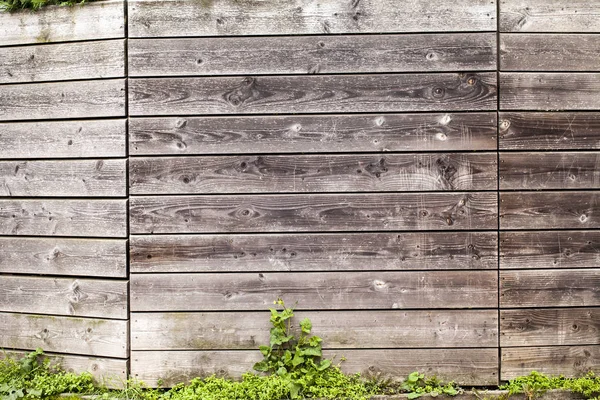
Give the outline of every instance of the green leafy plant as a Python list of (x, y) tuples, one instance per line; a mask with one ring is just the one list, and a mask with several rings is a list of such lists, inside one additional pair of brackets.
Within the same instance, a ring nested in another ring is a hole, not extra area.
[(528, 400), (531, 400), (539, 397), (549, 390), (561, 389), (580, 394), (591, 400), (600, 400), (600, 377), (596, 376), (591, 372), (582, 377), (576, 378), (566, 378), (563, 376), (547, 376), (538, 372), (534, 371), (529, 375), (516, 378), (501, 386), (500, 389), (507, 390), (509, 395), (520, 394), (525, 394)]
[(18, 10), (27, 9), (31, 9), (36, 11), (45, 6), (53, 5), (68, 6), (73, 6), (77, 4), (83, 4), (89, 1), (95, 1), (93, 0), (2, 0), (0, 3), (0, 10), (4, 11), (13, 12)]

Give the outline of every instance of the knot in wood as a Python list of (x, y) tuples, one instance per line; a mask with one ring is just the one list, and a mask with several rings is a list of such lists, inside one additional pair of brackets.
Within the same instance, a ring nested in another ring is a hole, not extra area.
[(433, 87), (432, 93), (433, 97), (439, 99), (443, 97), (445, 93), (445, 89), (441, 87), (435, 87), (434, 89)]

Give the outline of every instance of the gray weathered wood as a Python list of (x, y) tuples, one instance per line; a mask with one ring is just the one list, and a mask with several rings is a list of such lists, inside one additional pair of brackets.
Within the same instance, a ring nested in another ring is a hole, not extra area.
[(125, 159), (115, 160), (80, 160), (58, 161), (0, 161), (0, 196), (47, 197), (67, 196), (76, 197), (126, 197), (126, 176), (127, 168)]
[(0, 123), (0, 158), (24, 158), (35, 159), (55, 157), (69, 158), (88, 157), (124, 157), (126, 153), (126, 140), (125, 136), (126, 120), (92, 120), (90, 121), (58, 121), (14, 123)]
[(23, 313), (52, 314), (71, 316), (123, 319), (128, 319), (127, 309), (128, 304), (127, 281), (91, 279), (57, 278), (4, 276), (0, 281), (0, 303), (3, 311)]
[(500, 73), (500, 80), (499, 84), (501, 88), (500, 99), (500, 109), (505, 110), (540, 110), (544, 111), (559, 110), (591, 110), (600, 108), (600, 73)]
[(600, 3), (596, 0), (500, 0), (500, 31), (505, 32), (600, 32)]
[[(493, 190), (497, 188), (497, 162), (495, 153), (467, 153), (433, 154), (429, 153), (393, 155), (371, 154), (359, 155), (269, 156), (172, 157), (132, 158), (130, 162), (130, 194), (184, 194), (237, 193), (298, 192), (334, 192), (476, 190)], [(0, 162), (0, 184), (2, 181), (2, 166)], [(593, 171), (581, 171), (594, 175)]]
[(130, 143), (130, 155), (176, 154), (267, 153), (276, 149), (278, 153), (291, 152), (385, 151), (496, 150), (496, 113), (460, 113), (456, 114), (402, 114), (368, 115), (294, 116), (247, 117), (132, 118), (129, 125)]
[(545, 307), (580, 306), (600, 306), (600, 269), (580, 269), (558, 270), (505, 270), (500, 272), (500, 306), (504, 308)]
[(128, 346), (128, 321), (84, 318), (62, 317), (26, 314), (6, 313), (0, 313), (0, 348), (32, 349), (41, 348), (45, 351), (49, 351), (106, 357), (129, 358)]
[(446, 230), (491, 229), (497, 225), (497, 204), (496, 193), (446, 193), (409, 194), (403, 193), (375, 194), (286, 195), (236, 196), (218, 195), (131, 197), (130, 202), (130, 220), (131, 232), (135, 234), (150, 233), (248, 232), (305, 231), (355, 231), (378, 230)]
[(131, 76), (233, 75), (262, 74), (362, 73), (377, 72), (426, 72), (493, 70), (496, 66), (496, 33), (491, 33), (463, 34), (338, 36), (281, 37), (251, 38), (134, 39), (128, 41), (129, 70)]
[(568, 309), (534, 309), (512, 310), (502, 310), (500, 316), (500, 347), (518, 346), (573, 345), (583, 345), (600, 344), (600, 308), (572, 308)]
[(283, 2), (233, 2), (225, 0), (190, 1), (182, 0), (137, 0), (128, 2), (129, 32), (130, 37), (186, 36), (261, 35), (340, 33), (418, 32), (443, 31), (490, 31), (496, 29), (496, 0), (457, 0), (450, 3), (435, 3), (425, 0), (413, 0), (404, 2), (400, 8), (394, 0), (365, 0), (354, 2), (321, 2), (317, 0), (295, 0)]
[(99, 239), (83, 239), (0, 237), (0, 273), (62, 275), (109, 277), (127, 278), (126, 261), (127, 248), (125, 240)]
[(126, 205), (126, 200), (77, 200), (73, 199), (65, 200), (0, 200), (0, 235), (35, 235), (58, 236), (88, 236), (111, 237), (126, 237), (126, 224), (127, 220)]
[(329, 234), (247, 235), (189, 235), (131, 236), (130, 241), (130, 268), (132, 273), (175, 272), (323, 271), (346, 270), (408, 270), (487, 269), (497, 269), (497, 232), (456, 232), (450, 235), (446, 233), (411, 233), (399, 234), (394, 233), (380, 234), (367, 233)]
[(125, 115), (125, 81), (121, 79), (70, 82), (34, 83), (25, 85), (13, 84), (1, 86), (0, 95), (0, 120), (23, 120), (98, 117), (113, 117)]
[(500, 193), (500, 228), (505, 229), (587, 229), (600, 227), (600, 205), (597, 197), (599, 192), (593, 191), (571, 191), (569, 192), (508, 192)]
[(363, 112), (491, 110), (496, 108), (497, 96), (496, 73), (458, 73), (384, 75), (325, 75), (289, 76), (174, 78), (137, 78), (129, 80), (129, 111), (132, 116), (212, 114), (300, 113), (313, 112)]
[(497, 273), (493, 271), (479, 271), (361, 272), (346, 272), (307, 273), (227, 273), (193, 274), (132, 274), (131, 279), (131, 311), (202, 311), (225, 310), (265, 310), (272, 306), (274, 299), (284, 298), (288, 304), (299, 304), (298, 308), (331, 310), (338, 309), (396, 309), (463, 308), (468, 307), (489, 308), (497, 306)]

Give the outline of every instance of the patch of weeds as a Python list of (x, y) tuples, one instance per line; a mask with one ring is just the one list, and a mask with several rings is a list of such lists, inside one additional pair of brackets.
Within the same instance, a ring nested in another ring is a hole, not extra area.
[(500, 386), (500, 389), (507, 390), (509, 396), (515, 394), (525, 394), (528, 400), (531, 400), (539, 397), (548, 391), (557, 389), (569, 391), (580, 394), (590, 400), (600, 400), (600, 377), (595, 376), (595, 374), (591, 372), (582, 377), (576, 378), (566, 378), (563, 376), (547, 376), (533, 370), (530, 375), (519, 377), (508, 382), (507, 384)]
[(0, 11), (4, 11), (13, 12), (20, 10), (29, 9), (36, 11), (43, 7), (51, 5), (67, 6), (82, 5), (90, 1), (96, 1), (94, 0), (2, 0), (0, 3)]

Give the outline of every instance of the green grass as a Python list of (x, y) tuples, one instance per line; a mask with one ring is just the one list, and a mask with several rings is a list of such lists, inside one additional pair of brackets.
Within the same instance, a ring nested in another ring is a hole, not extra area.
[(69, 6), (73, 6), (79, 4), (83, 4), (90, 1), (96, 1), (94, 0), (26, 0), (2, 0), (0, 3), (0, 11), (4, 11), (13, 12), (20, 10), (29, 9), (34, 10), (38, 10), (43, 7), (51, 5)]

